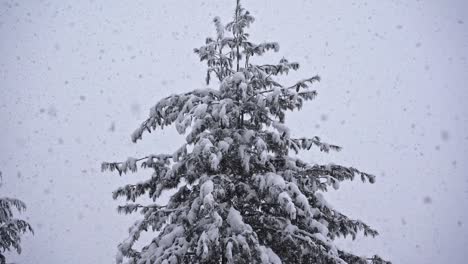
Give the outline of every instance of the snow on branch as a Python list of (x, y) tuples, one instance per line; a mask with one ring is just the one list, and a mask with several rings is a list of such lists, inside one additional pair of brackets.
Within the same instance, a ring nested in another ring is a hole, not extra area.
[(20, 212), (25, 211), (26, 207), (25, 203), (18, 199), (10, 198), (4, 197), (6, 198), (0, 198), (0, 220), (10, 218), (13, 216), (12, 207), (14, 207)]
[(125, 204), (127, 205), (118, 206), (117, 211), (119, 212), (117, 213), (130, 214), (136, 212), (140, 209), (142, 213), (147, 213), (145, 212), (152, 211), (158, 213), (171, 213), (177, 211), (186, 210), (187, 208), (186, 207), (180, 208), (172, 208), (170, 209), (166, 207), (168, 206), (163, 206), (155, 204), (150, 205), (132, 204)]
[(360, 176), (362, 181), (366, 182), (367, 179), (370, 183), (375, 183), (375, 176), (358, 170), (352, 167), (348, 167), (332, 164), (327, 165), (315, 165), (310, 168), (304, 170), (300, 173), (307, 176), (318, 177), (325, 176), (329, 176), (331, 180), (335, 181), (354, 180), (355, 176)]
[(26, 211), (26, 207), (25, 203), (18, 199), (3, 197), (5, 198), (0, 198), (0, 263), (5, 263), (5, 259), (4, 252), (13, 249), (17, 251), (17, 253), (21, 253), (21, 234), (23, 233), (30, 232), (34, 235), (34, 231), (30, 224), (24, 220), (13, 218), (13, 207), (20, 212)]
[(118, 171), (119, 175), (122, 175), (122, 173), (127, 173), (128, 171), (133, 172), (137, 172), (137, 163), (143, 160), (147, 160), (141, 163), (142, 168), (152, 167), (164, 165), (169, 165), (169, 159), (172, 159), (173, 155), (163, 154), (157, 155), (151, 155), (140, 158), (136, 158), (130, 157), (125, 161), (121, 162), (103, 162), (101, 165), (101, 171)]
[[(321, 79), (320, 76), (316, 75), (310, 78), (304, 79), (291, 86), (280, 89), (283, 90), (296, 89), (297, 92), (299, 92), (300, 88), (308, 88), (309, 86), (309, 84), (313, 84), (315, 82), (320, 82)], [(276, 90), (274, 89), (269, 89), (271, 90), (267, 90), (259, 92), (257, 93), (259, 94), (263, 94), (273, 92)]]
[(319, 147), (321, 151), (328, 153), (331, 150), (336, 151), (340, 151), (341, 147), (339, 146), (326, 143), (322, 142), (321, 141), (319, 137), (316, 136), (312, 138), (300, 138), (294, 139), (296, 138), (289, 139), (289, 146), (297, 153), (298, 153), (300, 149), (310, 150), (312, 146), (314, 146)]
[(290, 62), (286, 59), (282, 57), (279, 64), (275, 65), (271, 64), (266, 64), (262, 65), (254, 66), (255, 67), (262, 70), (265, 74), (271, 75), (288, 74), (290, 70), (294, 70), (295, 71), (299, 69), (300, 65), (299, 63), (295, 62)]
[(161, 100), (151, 109), (149, 118), (144, 121), (140, 126), (132, 135), (132, 141), (135, 142), (142, 138), (142, 134), (146, 131), (150, 133), (158, 127), (163, 128), (166, 126), (170, 125), (178, 119), (180, 120), (185, 115), (191, 111), (196, 105), (219, 99), (219, 91), (207, 88), (207, 89), (194, 90), (194, 91), (179, 95), (172, 95)]

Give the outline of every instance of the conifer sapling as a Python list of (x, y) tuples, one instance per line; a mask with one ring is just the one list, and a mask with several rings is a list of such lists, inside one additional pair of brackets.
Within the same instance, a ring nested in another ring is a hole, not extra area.
[[(14, 208), (20, 212), (26, 210), (26, 204), (20, 200), (12, 198), (4, 197), (0, 197), (0, 264), (6, 264), (6, 259), (4, 253), (13, 249), (19, 254), (21, 253), (21, 235), (29, 231), (33, 233), (33, 230), (29, 223), (23, 220), (14, 218), (13, 217)], [(0, 173), (0, 187), (1, 185), (1, 171)]]

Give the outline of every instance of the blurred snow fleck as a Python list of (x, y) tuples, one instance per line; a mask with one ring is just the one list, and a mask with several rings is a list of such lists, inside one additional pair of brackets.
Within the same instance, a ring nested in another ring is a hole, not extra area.
[(448, 131), (444, 130), (442, 130), (441, 133), (441, 137), (443, 141), (448, 141), (449, 139), (449, 135)]
[(321, 121), (325, 122), (326, 121), (328, 120), (328, 116), (326, 114), (322, 114), (320, 117)]
[(431, 204), (432, 202), (432, 198), (428, 196), (425, 196), (423, 199), (424, 204)]
[[(55, 106), (51, 105), (51, 107), (50, 105), (47, 111), (47, 114), (51, 117), (55, 117), (53, 118), (57, 117), (57, 108), (56, 110)], [(41, 110), (42, 112), (42, 109)]]
[(114, 132), (116, 128), (115, 127), (115, 122), (112, 122), (110, 128), (109, 126), (109, 131), (112, 132)]

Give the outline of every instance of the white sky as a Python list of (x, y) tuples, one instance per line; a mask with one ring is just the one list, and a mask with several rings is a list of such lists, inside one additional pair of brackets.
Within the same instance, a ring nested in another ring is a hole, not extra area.
[[(204, 66), (191, 51), (215, 33), (211, 21), (216, 14), (226, 22), (232, 17), (234, 0), (124, 1), (6, 1), (0, 3), (0, 168), (4, 181), (0, 195), (19, 197), (29, 205), (26, 216), (36, 230), (35, 236), (25, 235), (22, 255), (11, 254), (9, 260), (24, 264), (47, 263), (54, 264), (113, 263), (118, 243), (125, 238), (133, 217), (118, 215), (115, 208), (120, 203), (112, 200), (111, 193), (118, 186), (144, 179), (150, 172), (122, 177), (100, 172), (100, 163), (153, 153), (173, 153), (184, 139), (173, 128), (148, 135), (137, 145), (130, 143), (130, 134), (146, 116), (150, 107), (164, 96), (204, 87)], [(320, 74), (323, 80), (317, 87), (320, 95), (300, 112), (289, 115), (288, 124), (295, 136), (321, 136), (323, 140), (343, 146), (343, 152), (328, 155), (314, 151), (300, 155), (304, 160), (353, 166), (378, 175), (377, 184), (345, 183), (339, 191), (326, 195), (336, 208), (377, 228), (381, 234), (378, 238), (340, 241), (340, 245), (362, 255), (378, 254), (396, 263), (464, 263), (468, 257), (468, 205), (467, 153), (468, 149), (468, 4), (464, 1), (298, 1), (245, 0), (244, 4), (257, 19), (251, 31), (254, 41), (279, 41), (281, 52), (270, 57), (277, 62), (282, 56), (301, 63), (301, 69), (284, 80), (291, 83), (296, 79)]]

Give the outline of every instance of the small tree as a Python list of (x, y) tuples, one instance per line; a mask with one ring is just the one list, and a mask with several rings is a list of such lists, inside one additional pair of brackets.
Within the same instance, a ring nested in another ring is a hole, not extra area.
[[(254, 20), (253, 16), (240, 6), (238, 0), (233, 21), (223, 26), (219, 18), (214, 19), (217, 34), (216, 38), (207, 38), (204, 46), (195, 50), (201, 61), (207, 61), (206, 84), (210, 85), (214, 77), (219, 83), (219, 89), (198, 89), (182, 94), (172, 95), (161, 100), (151, 109), (150, 115), (132, 135), (133, 143), (141, 139), (143, 133), (174, 124), (179, 134), (186, 134), (186, 142), (174, 154), (160, 154), (139, 158), (130, 158), (124, 162), (102, 163), (102, 169), (124, 173), (137, 171), (137, 166), (154, 171), (147, 181), (121, 187), (113, 193), (113, 198), (124, 197), (133, 203), (118, 207), (118, 211), (129, 214), (140, 211), (144, 217), (130, 228), (128, 238), (118, 246), (117, 264), (127, 258), (129, 263), (371, 263), (387, 263), (377, 256), (370, 258), (359, 257), (337, 248), (333, 241), (336, 237), (356, 236), (360, 231), (366, 236), (376, 236), (377, 232), (361, 221), (350, 219), (329, 205), (321, 194), (331, 187), (338, 189), (340, 181), (352, 180), (357, 176), (364, 181), (374, 182), (374, 176), (350, 167), (332, 164), (325, 165), (311, 164), (288, 155), (290, 151), (310, 150), (313, 146), (324, 152), (341, 150), (338, 146), (322, 142), (319, 137), (305, 138), (294, 138), (285, 124), (285, 112), (302, 108), (304, 102), (313, 99), (317, 93), (309, 87), (320, 80), (319, 75), (304, 79), (291, 86), (283, 86), (274, 78), (298, 69), (300, 64), (283, 59), (277, 64), (256, 65), (252, 59), (271, 50), (277, 52), (280, 46), (276, 42), (252, 43), (246, 30)], [(147, 194), (155, 203), (163, 191), (176, 188), (167, 205), (135, 203), (137, 197)], [(140, 250), (133, 248), (142, 231), (158, 231), (152, 241)]]
[[(21, 235), (29, 231), (33, 233), (33, 230), (29, 223), (23, 220), (13, 218), (13, 207), (20, 212), (25, 211), (26, 207), (25, 203), (17, 199), (9, 198), (3, 197), (5, 198), (0, 198), (0, 264), (5, 264), (6, 260), (4, 254), (8, 250), (15, 249), (19, 255), (21, 252), (21, 248), (20, 244), (21, 240)], [(0, 187), (1, 185), (1, 172), (0, 174)]]

